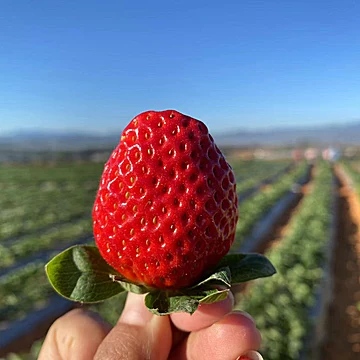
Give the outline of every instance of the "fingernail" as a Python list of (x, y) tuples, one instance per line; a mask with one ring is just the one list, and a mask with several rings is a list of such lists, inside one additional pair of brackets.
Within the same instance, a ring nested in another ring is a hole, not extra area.
[(264, 360), (262, 356), (259, 352), (255, 351), (250, 351), (235, 359), (238, 360)]
[(235, 303), (235, 301), (234, 296), (231, 291), (228, 291), (227, 297), (223, 300), (219, 301), (221, 302), (225, 302), (230, 301), (231, 305), (231, 307), (232, 309)]
[(254, 319), (251, 315), (246, 312), (237, 310), (236, 310), (232, 312), (239, 314), (240, 314), (245, 317), (252, 321), (255, 325), (255, 321)]
[(231, 305), (233, 308), (235, 304), (235, 300), (234, 296), (231, 291), (229, 291), (227, 299), (228, 297), (231, 301)]

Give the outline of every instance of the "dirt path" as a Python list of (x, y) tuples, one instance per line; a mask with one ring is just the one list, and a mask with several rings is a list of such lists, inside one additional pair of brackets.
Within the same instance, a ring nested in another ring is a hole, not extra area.
[[(302, 186), (297, 192), (297, 196), (286, 213), (273, 227), (269, 233), (264, 239), (259, 247), (254, 252), (258, 253), (263, 254), (271, 248), (278, 245), (281, 241), (288, 231), (290, 227), (291, 219), (297, 213), (301, 207), (302, 201), (305, 195), (311, 192), (314, 177), (316, 173), (316, 167), (313, 167), (311, 171), (309, 182)], [(237, 299), (242, 297), (245, 291), (248, 291), (251, 286), (251, 282), (233, 286), (232, 290), (235, 295), (235, 302), (237, 302)]]
[(351, 187), (347, 178), (339, 167), (336, 172), (339, 179), (339, 207), (338, 211), (339, 221), (337, 232), (337, 242), (335, 246), (335, 256), (333, 272), (334, 279), (333, 300), (329, 310), (326, 327), (328, 331), (326, 341), (322, 353), (322, 359), (331, 360), (339, 359), (344, 360), (360, 360), (360, 203), (357, 195)]
[(273, 247), (280, 243), (281, 239), (285, 236), (289, 229), (289, 226), (291, 222), (291, 218), (296, 215), (301, 206), (302, 201), (305, 195), (310, 193), (313, 185), (313, 180), (316, 173), (316, 167), (313, 167), (311, 171), (309, 182), (302, 186), (298, 191), (298, 195), (288, 211), (274, 227), (262, 244), (256, 251), (257, 252), (263, 254), (268, 250)]

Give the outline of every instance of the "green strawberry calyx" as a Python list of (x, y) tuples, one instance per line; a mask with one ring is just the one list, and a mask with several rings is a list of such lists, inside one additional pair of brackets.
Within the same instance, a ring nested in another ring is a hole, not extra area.
[(190, 287), (178, 289), (162, 290), (151, 288), (144, 285), (133, 283), (126, 279), (108, 264), (101, 256), (96, 246), (82, 245), (75, 245), (57, 255), (45, 266), (47, 276), (51, 284), (58, 294), (70, 300), (83, 303), (94, 303), (103, 301), (125, 291), (141, 294), (145, 294), (145, 305), (153, 313), (157, 315), (167, 315), (174, 312), (181, 312), (194, 313), (200, 304), (208, 304), (224, 300), (228, 295), (232, 285), (260, 278), (272, 276), (276, 273), (275, 268), (265, 256), (256, 253), (246, 254), (229, 254), (222, 258), (216, 267), (210, 272), (206, 273), (198, 283)]

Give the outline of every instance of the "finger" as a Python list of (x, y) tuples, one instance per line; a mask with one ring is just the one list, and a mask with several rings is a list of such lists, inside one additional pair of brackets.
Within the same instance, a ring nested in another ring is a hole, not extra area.
[(170, 321), (167, 316), (163, 317), (153, 315), (145, 308), (143, 296), (141, 296), (129, 293), (127, 301), (123, 313), (118, 322), (110, 332), (99, 347), (93, 360), (137, 360), (150, 359), (163, 360), (167, 359), (171, 348), (172, 339)]
[(260, 333), (256, 328), (255, 323), (247, 316), (240, 312), (234, 312), (227, 315), (216, 323), (209, 327), (196, 332), (190, 333), (188, 337), (175, 349), (171, 355), (170, 359), (183, 360), (190, 360), (194, 359), (199, 360), (205, 359), (222, 360), (231, 360), (235, 359), (251, 350), (256, 350), (260, 347), (261, 339)]
[(136, 325), (143, 326), (152, 319), (153, 315), (146, 307), (144, 301), (145, 295), (137, 295), (133, 293), (129, 292), (127, 296), (127, 299), (125, 304), (124, 309), (119, 320), (119, 322), (128, 324), (132, 325)]
[(81, 309), (75, 309), (56, 320), (49, 330), (39, 356), (38, 360), (85, 360), (92, 359), (96, 352), (98, 347), (110, 330), (110, 325), (106, 324), (97, 314)]
[(213, 324), (218, 321), (222, 318), (227, 314), (231, 312), (234, 304), (234, 299), (233, 295), (230, 291), (228, 297), (223, 301), (211, 304), (200, 304), (199, 307), (195, 313), (191, 315), (187, 313), (175, 313), (170, 316), (173, 323), (177, 328), (183, 331), (190, 332), (199, 330), (207, 327)]

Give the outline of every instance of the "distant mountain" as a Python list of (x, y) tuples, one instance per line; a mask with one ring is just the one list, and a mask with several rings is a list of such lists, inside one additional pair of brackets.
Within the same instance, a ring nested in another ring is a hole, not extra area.
[(65, 132), (61, 133), (52, 131), (19, 131), (11, 134), (0, 136), (0, 149), (15, 150), (24, 151), (22, 150), (35, 151), (76, 151), (90, 149), (100, 149), (112, 147), (118, 142), (120, 137), (118, 132), (116, 135), (110, 134), (104, 135), (80, 133), (76, 132)]
[(287, 146), (285, 145), (294, 146), (306, 144), (326, 146), (335, 145), (333, 146), (356, 145), (360, 145), (360, 122), (350, 123), (343, 125), (328, 125), (313, 127), (303, 127), (281, 128), (257, 131), (241, 130), (236, 130), (232, 132), (215, 134), (215, 138), (220, 147), (228, 145), (237, 146)]
[[(285, 146), (287, 145), (294, 146), (302, 144), (318, 144), (323, 146), (334, 145), (360, 145), (360, 121), (343, 125), (328, 125), (313, 127), (280, 128), (265, 130), (255, 130), (235, 129), (231, 131), (223, 133), (215, 133), (214, 136), (219, 146)], [(0, 150), (39, 151), (76, 151), (90, 149), (96, 149), (113, 148), (118, 143), (121, 131), (117, 131), (110, 134), (102, 135), (91, 133), (65, 132), (61, 133), (52, 131), (20, 131), (12, 134), (0, 136)]]

